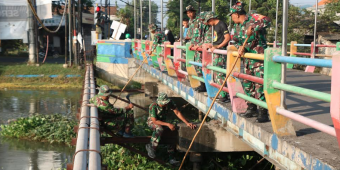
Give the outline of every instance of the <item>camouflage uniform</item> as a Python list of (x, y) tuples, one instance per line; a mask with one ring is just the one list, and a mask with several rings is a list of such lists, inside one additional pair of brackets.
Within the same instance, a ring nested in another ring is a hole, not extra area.
[(127, 110), (124, 108), (114, 108), (112, 104), (108, 101), (101, 98), (101, 96), (107, 96), (110, 94), (108, 93), (103, 93), (103, 91), (107, 91), (109, 90), (108, 86), (104, 85), (100, 87), (98, 95), (96, 95), (90, 99), (89, 103), (94, 104), (97, 108), (99, 113), (103, 115), (114, 115), (114, 118), (111, 118), (107, 120), (104, 120), (105, 124), (108, 125), (108, 128), (113, 131), (119, 131), (128, 128), (132, 129), (134, 126), (134, 114), (132, 108), (131, 110)]
[[(161, 45), (164, 41), (165, 43), (165, 37), (164, 33), (160, 32), (160, 31), (156, 31), (156, 30), (157, 28), (158, 27), (154, 24), (149, 24), (149, 26), (148, 27), (150, 32), (153, 36), (152, 35), (153, 39), (153, 43), (150, 50), (153, 52), (154, 52), (154, 51), (158, 45)], [(162, 55), (164, 51), (164, 47), (162, 47), (162, 51), (161, 53)], [(156, 32), (152, 34), (151, 32), (155, 30)]]
[[(243, 43), (247, 37), (246, 32), (250, 25), (253, 29), (254, 33), (249, 37), (248, 41), (245, 46), (245, 53), (249, 53), (264, 54), (264, 49), (267, 49), (266, 38), (267, 31), (264, 29), (270, 26), (270, 18), (262, 15), (256, 14), (246, 14), (246, 17), (244, 23), (238, 24), (234, 24), (235, 32), (233, 39), (236, 44), (234, 45), (238, 48), (243, 45)], [(263, 78), (264, 72), (264, 65), (262, 60), (258, 60), (245, 58), (241, 58), (244, 66), (244, 73), (250, 75), (258, 77)], [(263, 90), (263, 85), (252, 82), (251, 81), (243, 80), (243, 86), (247, 95), (253, 97), (262, 101), (265, 101), (265, 98)], [(243, 7), (240, 5), (234, 5), (231, 9), (231, 13), (239, 11)]]
[[(151, 139), (151, 145), (154, 150), (156, 150), (160, 141), (161, 137), (162, 134), (164, 130), (162, 126), (154, 124), (152, 120), (151, 119), (152, 117), (157, 119), (158, 120), (165, 122), (167, 114), (168, 115), (173, 110), (177, 109), (176, 105), (175, 104), (172, 100), (168, 98), (166, 93), (159, 93), (157, 101), (157, 103), (152, 103), (149, 107), (149, 116), (147, 122), (147, 123), (149, 127), (153, 132)], [(171, 145), (168, 145), (167, 148), (170, 155), (170, 157), (172, 157), (174, 152), (175, 147)], [(166, 105), (160, 108), (159, 104), (164, 105)]]
[[(206, 26), (205, 26), (201, 20), (201, 16), (204, 16), (204, 12), (203, 12), (193, 20), (192, 24), (190, 24), (189, 29), (192, 30), (192, 37), (190, 41), (192, 45), (202, 45), (203, 43), (204, 37), (204, 33), (210, 28)], [(202, 52), (198, 51), (195, 51), (194, 60), (196, 62), (202, 63)], [(195, 69), (199, 75), (200, 76), (203, 74), (202, 69), (202, 67), (196, 66), (195, 65)]]
[(156, 49), (157, 45), (159, 45), (163, 44), (164, 41), (165, 43), (165, 37), (164, 33), (160, 32), (155, 32), (154, 35), (153, 44), (151, 48), (152, 52), (153, 51)]
[[(188, 23), (189, 27), (187, 32), (186, 37), (184, 37), (182, 44), (183, 45), (185, 46), (187, 42), (190, 42), (193, 37), (194, 23), (194, 21), (195, 23), (198, 17), (197, 16), (193, 19), (190, 19)], [(197, 12), (196, 11), (192, 5), (188, 5), (186, 8), (185, 14), (188, 11), (193, 11)], [(186, 71), (186, 63), (182, 62), (181, 69), (182, 67), (182, 70)], [(182, 58), (186, 59), (186, 54), (185, 50), (182, 50)], [(185, 38), (190, 38), (187, 40), (185, 40)]]
[[(213, 53), (213, 66), (215, 66), (226, 69), (226, 67), (227, 57), (220, 54)], [(218, 85), (222, 85), (224, 80), (226, 76), (227, 75), (219, 72), (213, 71), (213, 81), (217, 83)], [(204, 29), (206, 30), (203, 37), (204, 37), (204, 39), (203, 43), (212, 43), (212, 27), (207, 25), (205, 26), (209, 28), (210, 29)], [(204, 20), (203, 23), (207, 23), (207, 20), (218, 17), (212, 12), (207, 12), (204, 14), (204, 18), (202, 17)], [(221, 91), (219, 95), (220, 95), (221, 98), (223, 98), (227, 96), (227, 93), (223, 91)], [(226, 47), (222, 47), (218, 49), (225, 50), (226, 50)], [(214, 35), (214, 37), (216, 36), (218, 35)], [(216, 33), (215, 31), (214, 34)]]

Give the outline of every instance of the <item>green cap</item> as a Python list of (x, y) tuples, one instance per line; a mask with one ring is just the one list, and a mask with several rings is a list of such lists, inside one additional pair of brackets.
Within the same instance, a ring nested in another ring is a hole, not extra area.
[(237, 3), (230, 8), (230, 13), (227, 15), (229, 16), (236, 12), (242, 11), (243, 9), (244, 4), (241, 2), (235, 2)]
[(111, 93), (111, 91), (107, 85), (104, 85), (100, 86), (98, 95), (101, 96), (109, 96)]
[(166, 93), (162, 92), (158, 94), (157, 103), (157, 104), (164, 105), (168, 104), (170, 101), (170, 100), (167, 95)]
[(149, 31), (153, 31), (157, 29), (157, 26), (154, 24), (149, 24), (148, 27)]
[(217, 15), (213, 12), (210, 11), (205, 13), (203, 23), (207, 23), (209, 19), (216, 18), (217, 18)]
[(126, 39), (130, 38), (131, 36), (128, 32), (125, 36)]
[(195, 11), (196, 13), (196, 9), (191, 5), (189, 5), (186, 7), (186, 11), (184, 11), (184, 13), (187, 13), (187, 11)]
[(205, 15), (207, 12), (206, 11), (202, 11), (198, 16), (199, 21), (200, 20), (204, 20), (205, 19)]

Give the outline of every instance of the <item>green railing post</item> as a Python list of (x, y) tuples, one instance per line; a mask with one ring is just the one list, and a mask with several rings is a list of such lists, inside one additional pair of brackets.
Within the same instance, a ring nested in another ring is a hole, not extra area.
[(280, 107), (281, 97), (281, 91), (276, 89), (272, 86), (273, 81), (281, 82), (281, 63), (277, 63), (272, 60), (273, 56), (276, 56), (281, 55), (282, 49), (280, 48), (268, 48), (265, 50), (264, 59), (265, 57), (264, 64), (264, 91), (270, 117), (273, 130), (278, 136), (296, 136), (296, 134), (292, 124), (292, 121), (288, 118), (281, 115), (277, 114), (276, 109), (278, 107)]
[(195, 53), (195, 51), (191, 51), (189, 48), (191, 44), (190, 42), (188, 43), (186, 43), (186, 67), (190, 67), (192, 65), (188, 63), (190, 62), (188, 61), (195, 61), (194, 57)]

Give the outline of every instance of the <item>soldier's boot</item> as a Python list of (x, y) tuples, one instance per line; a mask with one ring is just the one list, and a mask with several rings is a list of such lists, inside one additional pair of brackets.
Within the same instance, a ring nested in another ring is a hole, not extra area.
[(243, 117), (248, 118), (252, 117), (256, 117), (258, 116), (257, 107), (256, 105), (252, 103), (248, 103), (247, 105), (248, 105), (247, 111), (245, 113), (241, 113), (240, 116)]
[(206, 88), (204, 83), (200, 83), (202, 84), (198, 87), (194, 89), (195, 91), (200, 92), (206, 92)]
[(269, 120), (268, 110), (264, 108), (260, 107), (259, 110), (259, 114), (256, 120), (257, 123), (261, 123), (268, 122)]

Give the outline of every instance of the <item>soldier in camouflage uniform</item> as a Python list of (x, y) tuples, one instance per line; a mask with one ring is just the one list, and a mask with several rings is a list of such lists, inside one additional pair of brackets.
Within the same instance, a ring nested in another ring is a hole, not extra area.
[[(243, 4), (241, 2), (237, 2), (230, 10), (230, 15), (234, 23), (235, 33), (232, 39), (236, 42), (236, 46), (239, 50), (239, 54), (242, 55), (246, 52), (249, 53), (263, 54), (265, 49), (267, 48), (266, 39), (266, 28), (270, 26), (270, 18), (262, 15), (256, 14), (246, 14), (243, 8)], [(264, 72), (264, 68), (263, 61), (259, 60), (243, 58), (242, 59), (245, 74), (263, 78)], [(263, 90), (263, 85), (245, 80), (243, 82), (243, 86), (247, 95), (253, 97), (262, 101), (265, 101), (265, 98)], [(268, 113), (267, 109), (260, 107), (257, 113), (257, 105), (248, 102), (248, 109), (246, 113), (240, 115), (246, 117), (251, 117), (256, 116), (258, 117), (256, 121), (260, 123), (263, 122), (269, 121), (268, 117)], [(241, 47), (243, 43), (249, 35), (248, 41), (243, 51), (241, 51)]]
[(189, 21), (189, 26), (188, 31), (186, 37), (183, 37), (187, 40), (191, 40), (193, 36), (193, 33), (195, 25), (194, 23), (197, 22), (198, 17), (196, 15), (196, 8), (195, 10), (193, 6), (192, 6), (190, 5), (186, 7), (186, 11), (184, 13), (188, 16), (190, 20)]
[[(187, 37), (183, 37), (183, 40), (182, 45), (185, 46), (188, 41), (189, 43), (193, 36), (194, 24), (192, 23), (196, 22), (197, 18), (196, 14), (196, 10), (192, 5), (188, 5), (186, 8), (186, 12), (185, 10), (184, 13), (185, 15), (186, 13), (189, 18), (188, 26), (189, 26), (186, 36)], [(182, 70), (186, 71), (186, 63), (182, 62), (181, 65)], [(182, 50), (182, 58), (186, 59), (186, 54), (185, 50)]]
[[(230, 39), (230, 37), (227, 24), (226, 24), (222, 21), (218, 19), (214, 12), (207, 12), (202, 16), (203, 22), (203, 24), (209, 26), (211, 29), (213, 25), (214, 27), (214, 35), (212, 38), (212, 32), (210, 28), (204, 35), (204, 43), (209, 43), (210, 45), (209, 47), (212, 52), (216, 49), (218, 49), (225, 50), (228, 43)], [(225, 69), (226, 67), (226, 62), (227, 56), (222, 56), (224, 55), (214, 53), (213, 56), (213, 66), (217, 66)], [(221, 73), (214, 71), (213, 74), (213, 79), (217, 84), (222, 85), (224, 80), (226, 76), (226, 74)], [(219, 97), (220, 101), (225, 102), (230, 102), (228, 94), (224, 91), (220, 92)], [(213, 41), (212, 43), (211, 45), (211, 41)]]
[[(166, 120), (166, 116), (172, 112), (173, 111), (179, 119), (181, 119), (186, 125), (192, 129), (196, 128), (196, 125), (193, 124), (188, 122), (177, 108), (175, 103), (170, 99), (168, 97), (166, 93), (161, 92), (158, 95), (157, 101), (149, 106), (149, 116), (147, 122), (148, 126), (153, 130), (153, 133), (151, 139), (151, 143), (146, 145), (146, 148), (148, 152), (148, 154), (151, 158), (155, 158), (155, 152), (161, 139), (161, 135), (162, 135), (164, 128), (164, 126), (169, 128), (170, 130), (174, 131), (175, 129), (175, 125), (165, 122)], [(175, 147), (173, 146), (168, 146), (168, 151), (170, 159), (170, 164), (175, 164), (179, 162), (175, 160), (174, 161), (173, 155)]]
[[(198, 51), (196, 51), (198, 47), (199, 47), (203, 44), (204, 38), (204, 34), (209, 30), (209, 26), (204, 25), (202, 21), (202, 16), (206, 15), (205, 14), (205, 12), (201, 12), (199, 16), (194, 20), (192, 30), (193, 36), (190, 41), (191, 42), (191, 46), (188, 48), (195, 51), (194, 57), (194, 61), (197, 62), (202, 63), (202, 52)], [(201, 86), (199, 86), (198, 88), (194, 89), (199, 92), (204, 92), (206, 91), (205, 84), (201, 82)], [(202, 68), (203, 67), (195, 66), (195, 69), (200, 77), (203, 75)]]
[(149, 27), (148, 25), (149, 30), (153, 35), (154, 39), (153, 37), (153, 43), (151, 49), (148, 54), (151, 55), (158, 45), (161, 45), (164, 41), (165, 43), (165, 37), (164, 33), (163, 33), (160, 31), (155, 31), (157, 30), (157, 26), (154, 24), (149, 24)]
[(134, 126), (134, 114), (132, 109), (134, 105), (130, 104), (128, 106), (124, 108), (114, 108), (114, 107), (109, 101), (109, 97), (111, 93), (110, 88), (106, 85), (102, 85), (99, 89), (99, 93), (90, 99), (89, 103), (94, 105), (98, 108), (98, 112), (103, 115), (111, 115), (114, 117), (107, 120), (104, 120), (109, 129), (116, 132), (118, 131), (118, 134), (123, 136), (124, 137), (133, 137), (131, 130)]

